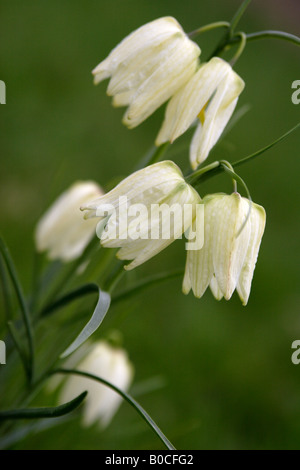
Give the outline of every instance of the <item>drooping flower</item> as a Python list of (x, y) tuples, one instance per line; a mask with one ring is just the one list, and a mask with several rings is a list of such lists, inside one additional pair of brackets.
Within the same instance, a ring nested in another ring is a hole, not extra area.
[(73, 260), (80, 256), (94, 235), (96, 224), (94, 220), (84, 220), (80, 210), (80, 206), (87, 201), (103, 194), (103, 190), (94, 181), (87, 181), (83, 182), (76, 182), (69, 188), (55, 201), (38, 222), (35, 232), (35, 237), (36, 247), (39, 252), (47, 251), (47, 255), (50, 260), (59, 259), (65, 262)]
[[(122, 397), (108, 387), (93, 380), (80, 376), (75, 375), (68, 376), (63, 385), (59, 398), (61, 404), (70, 401), (84, 391), (88, 392), (84, 405), (82, 421), (84, 426), (89, 426), (97, 422), (102, 429), (108, 426), (119, 407), (122, 401)], [(127, 352), (121, 348), (112, 346), (106, 341), (102, 340), (93, 344), (84, 358), (79, 363), (76, 368), (80, 371), (87, 372), (100, 377), (111, 383), (123, 391), (127, 392), (132, 381), (134, 373), (133, 367), (128, 358)]]
[(165, 119), (156, 140), (156, 146), (168, 141), (172, 142), (186, 131), (198, 117), (199, 121), (190, 146), (190, 160), (193, 170), (206, 159), (211, 149), (217, 142), (229, 120), (237, 104), (238, 98), (244, 87), (244, 81), (233, 71), (231, 66), (222, 59), (215, 57), (208, 62), (201, 65), (199, 69), (191, 78), (171, 99), (167, 106), (166, 110)]
[(158, 253), (178, 238), (189, 228), (196, 216), (196, 206), (201, 200), (199, 195), (190, 185), (186, 183), (180, 170), (172, 161), (164, 161), (149, 166), (132, 174), (116, 186), (113, 190), (101, 197), (82, 206), (82, 210), (86, 211), (85, 217), (99, 217), (103, 220), (105, 216), (110, 217), (103, 233), (98, 232), (103, 246), (114, 248), (121, 248), (116, 255), (122, 260), (134, 260), (124, 268), (130, 270), (143, 263)]
[(189, 39), (178, 22), (173, 17), (163, 17), (146, 24), (133, 32), (111, 51), (108, 57), (99, 64), (93, 71), (95, 84), (107, 78), (111, 77), (106, 94), (113, 97), (113, 106), (129, 106), (124, 116), (123, 123), (130, 128), (134, 128), (148, 117), (190, 79), (197, 69), (200, 52), (198, 45)]
[(216, 299), (224, 298), (228, 301), (236, 288), (243, 305), (247, 304), (250, 293), (252, 279), (265, 226), (265, 211), (263, 207), (253, 203), (249, 207), (250, 201), (236, 193), (229, 195), (218, 194), (203, 197), (204, 209), (204, 244), (202, 249), (187, 252), (186, 269), (183, 284), (183, 291), (186, 295), (191, 289), (196, 297), (201, 298), (209, 285)]

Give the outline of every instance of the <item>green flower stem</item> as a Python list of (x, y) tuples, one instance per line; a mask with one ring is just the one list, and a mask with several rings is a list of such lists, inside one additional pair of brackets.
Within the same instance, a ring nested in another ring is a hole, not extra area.
[(250, 193), (246, 184), (242, 178), (238, 175), (231, 169), (233, 167), (226, 161), (221, 161), (220, 163), (224, 169), (225, 173), (227, 173), (237, 182), (243, 186), (247, 194), (247, 197), (249, 201), (249, 207), (247, 215), (245, 219), (237, 233), (236, 236), (237, 237), (239, 236), (246, 224), (250, 216), (252, 205), (252, 199)]
[(220, 163), (222, 166), (224, 171), (230, 175), (236, 182), (243, 186), (247, 194), (247, 198), (250, 200), (251, 200), (251, 196), (247, 186), (243, 179), (237, 174), (232, 170), (230, 168), (227, 161), (220, 161)]
[(186, 177), (185, 179), (188, 184), (192, 185), (196, 184), (201, 177), (206, 173), (211, 172), (211, 171), (219, 168), (220, 166), (220, 162), (216, 161), (211, 164), (199, 169), (195, 171), (191, 174)]
[(244, 0), (243, 2), (233, 17), (230, 23), (229, 35), (232, 36), (238, 24), (246, 9), (251, 1), (252, 0)]
[[(246, 34), (246, 38), (247, 42), (251, 42), (256, 40), (265, 39), (279, 39), (290, 42), (296, 45), (300, 46), (300, 39), (298, 36), (288, 33), (282, 31), (270, 30), (264, 30), (266, 31), (262, 31)], [(236, 36), (235, 36), (228, 40), (227, 44), (231, 45), (237, 43), (240, 39)]]
[(28, 361), (28, 379), (30, 383), (33, 381), (34, 375), (34, 343), (30, 317), (29, 313), (21, 285), (18, 278), (15, 268), (8, 249), (0, 237), (0, 251), (4, 260), (13, 285), (14, 287), (19, 304), (28, 342), (28, 348), (29, 352)]
[(76, 375), (94, 380), (112, 389), (117, 393), (135, 409), (150, 427), (159, 438), (169, 450), (176, 450), (175, 448), (163, 433), (150, 416), (135, 399), (111, 383), (102, 378), (87, 372), (71, 369), (57, 369), (51, 371), (48, 375), (59, 374), (65, 374)]
[(186, 35), (190, 38), (193, 38), (205, 32), (218, 28), (228, 28), (230, 27), (230, 23), (225, 21), (217, 21), (219, 22), (214, 22), (203, 26), (197, 29), (192, 31)]
[[(233, 174), (234, 170), (232, 166), (229, 162), (225, 160), (221, 160), (220, 162), (221, 166), (224, 166), (230, 169)], [(232, 178), (233, 182), (233, 192), (237, 192), (237, 180), (234, 178)], [(225, 172), (225, 167), (224, 170)]]
[(157, 274), (142, 280), (133, 286), (126, 289), (118, 294), (112, 298), (112, 306), (119, 302), (127, 299), (137, 294), (158, 283), (163, 282), (182, 276), (184, 273), (184, 269), (178, 269), (171, 272), (166, 272)]
[[(234, 35), (234, 31), (238, 24), (240, 20), (251, 0), (244, 0), (244, 1), (239, 8), (233, 17), (230, 23), (230, 25), (228, 29), (223, 37), (213, 52), (209, 57), (208, 60), (215, 56), (219, 56), (220, 55), (227, 49), (228, 45), (231, 45), (231, 41)], [(235, 43), (240, 41), (240, 37), (235, 35), (235, 39), (234, 43)]]
[[(185, 178), (187, 183), (191, 184), (192, 186), (196, 186), (202, 182), (224, 171), (224, 167), (222, 165), (223, 161), (216, 161), (211, 164), (197, 170)], [(232, 168), (234, 169), (239, 166), (246, 163), (262, 154), (283, 140), (289, 135), (300, 127), (300, 122), (298, 124), (274, 141), (261, 149), (231, 164)], [(245, 184), (244, 182), (241, 184)]]
[(240, 43), (238, 49), (233, 57), (229, 62), (232, 67), (233, 67), (239, 58), (242, 54), (246, 45), (247, 40), (246, 35), (244, 32), (238, 32), (236, 36), (240, 38)]
[(284, 139), (293, 132), (300, 127), (300, 121), (299, 123), (277, 139), (263, 148), (231, 164), (235, 168), (255, 158), (268, 150)]

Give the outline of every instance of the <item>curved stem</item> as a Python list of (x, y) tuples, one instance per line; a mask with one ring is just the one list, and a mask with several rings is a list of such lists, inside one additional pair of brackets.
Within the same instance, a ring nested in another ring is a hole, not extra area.
[(225, 21), (217, 21), (219, 22), (214, 22), (203, 26), (195, 30), (194, 30), (187, 34), (188, 38), (192, 38), (205, 32), (218, 28), (228, 28), (230, 27), (230, 23)]
[[(300, 44), (300, 39), (298, 36), (288, 33), (282, 31), (270, 30), (264, 30), (266, 31), (262, 31), (246, 34), (247, 43), (248, 42), (255, 41), (255, 40), (272, 38), (284, 40), (295, 44), (299, 46)], [(233, 44), (238, 42), (239, 38), (235, 36), (228, 41), (228, 44)]]
[(240, 57), (243, 52), (247, 42), (246, 35), (244, 32), (240, 32), (236, 35), (240, 37), (240, 43), (238, 49), (229, 63), (233, 67), (237, 61)]
[[(220, 163), (221, 167), (222, 165), (224, 166), (228, 168), (229, 168), (229, 171), (230, 169), (233, 174), (234, 172), (234, 170), (232, 166), (229, 162), (225, 160), (221, 160)], [(234, 178), (232, 178), (233, 182), (233, 191), (236, 192), (237, 192), (237, 180)]]
[(243, 164), (260, 155), (274, 146), (294, 131), (300, 126), (300, 122), (298, 124), (281, 136), (270, 144), (248, 156), (247, 156), (243, 158), (231, 164), (234, 168)]
[(240, 235), (246, 224), (250, 216), (252, 205), (252, 199), (248, 188), (246, 184), (242, 178), (233, 171), (230, 167), (232, 168), (232, 166), (226, 161), (221, 161), (220, 163), (224, 169), (225, 173), (227, 173), (237, 182), (243, 186), (246, 191), (248, 200), (249, 200), (249, 209), (246, 217), (236, 235), (236, 238)]
[(185, 179), (187, 183), (193, 186), (194, 185), (197, 183), (199, 178), (206, 173), (211, 171), (219, 167), (220, 166), (220, 162), (216, 161), (211, 164), (197, 170), (191, 174), (186, 177)]
[(168, 449), (172, 450), (176, 450), (175, 448), (163, 433), (150, 416), (135, 399), (111, 383), (102, 378), (87, 372), (71, 369), (58, 369), (50, 371), (49, 375), (60, 374), (65, 374), (76, 375), (94, 380), (112, 389), (117, 393), (134, 408), (151, 428)]

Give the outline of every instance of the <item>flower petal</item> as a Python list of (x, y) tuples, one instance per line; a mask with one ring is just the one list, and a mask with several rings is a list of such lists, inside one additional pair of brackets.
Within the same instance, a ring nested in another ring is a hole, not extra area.
[(251, 288), (251, 284), (256, 263), (260, 246), (261, 240), (264, 232), (266, 217), (265, 211), (263, 207), (253, 203), (250, 218), (251, 227), (251, 231), (249, 243), (248, 248), (242, 269), (240, 275), (237, 286), (237, 291), (241, 300), (243, 302), (243, 306), (247, 304), (250, 293)]
[(119, 206), (119, 200), (120, 196), (126, 196), (128, 203), (142, 203), (146, 204), (155, 202), (165, 196), (177, 186), (180, 182), (184, 181), (181, 171), (176, 164), (171, 161), (164, 161), (149, 166), (137, 171), (126, 178), (107, 194), (97, 199), (86, 204), (82, 205), (81, 209), (87, 211), (92, 211), (93, 215), (97, 215), (95, 212), (104, 205), (113, 205), (115, 208)]
[(237, 193), (233, 193), (231, 196), (225, 196), (219, 200), (217, 205), (215, 205), (214, 224), (213, 259), (214, 272), (219, 287), (226, 300), (229, 300), (237, 284), (247, 251), (250, 235), (250, 221), (249, 219), (240, 234), (239, 231), (247, 216), (249, 207), (249, 201), (243, 198)]
[(228, 64), (227, 74), (219, 85), (206, 110), (205, 111), (205, 117), (203, 125), (199, 122), (198, 126), (191, 143), (190, 150), (190, 159), (192, 166), (194, 169), (207, 158), (210, 151), (220, 137), (232, 114), (237, 104), (239, 94), (241, 93), (244, 87), (244, 81), (233, 71)]
[(158, 62), (159, 66), (153, 68), (153, 72), (143, 80), (138, 88), (136, 93), (132, 98), (132, 102), (123, 119), (123, 123), (130, 128), (136, 127), (149, 116), (166, 101), (190, 79), (195, 72), (198, 64), (198, 57), (200, 53), (199, 47), (185, 36), (173, 38), (169, 46), (164, 48), (162, 52), (162, 59)]
[(159, 43), (167, 39), (176, 32), (182, 32), (182, 29), (178, 22), (172, 17), (163, 17), (148, 23), (135, 30), (121, 41), (111, 52), (108, 57), (97, 66), (92, 72), (95, 77), (94, 82), (96, 84), (112, 75), (116, 70), (120, 63), (125, 62), (133, 54), (137, 54), (150, 43), (153, 44)]
[(172, 142), (187, 130), (207, 103), (220, 84), (224, 79), (228, 73), (228, 69), (231, 69), (230, 65), (222, 59), (215, 57), (207, 63), (201, 65), (199, 69), (187, 83), (171, 99), (167, 107), (164, 122), (156, 140), (156, 146), (168, 141)]

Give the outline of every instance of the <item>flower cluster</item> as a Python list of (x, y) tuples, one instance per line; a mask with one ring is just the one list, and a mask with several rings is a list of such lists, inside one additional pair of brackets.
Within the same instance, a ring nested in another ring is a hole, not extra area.
[[(171, 161), (162, 161), (148, 166), (130, 175), (106, 195), (93, 181), (74, 185), (56, 201), (36, 227), (36, 240), (39, 251), (47, 250), (49, 258), (59, 258), (65, 261), (73, 259), (81, 254), (95, 231), (104, 247), (119, 248), (118, 259), (131, 261), (124, 269), (131, 270), (154, 256), (184, 234), (191, 241), (201, 234), (196, 243), (186, 243), (187, 257), (183, 288), (184, 294), (192, 290), (196, 297), (201, 297), (209, 285), (216, 299), (230, 299), (235, 288), (245, 306), (248, 301), (254, 269), (265, 224), (265, 213), (263, 208), (242, 197), (235, 190), (232, 195), (217, 194), (206, 196), (202, 199), (196, 190), (185, 179), (180, 169)], [(190, 146), (190, 161), (194, 170), (205, 160), (222, 133), (235, 108), (238, 98), (244, 87), (244, 82), (232, 69), (231, 65), (218, 57), (214, 57), (207, 63), (199, 63), (200, 49), (186, 34), (174, 18), (164, 17), (142, 26), (123, 40), (94, 70), (95, 83), (110, 77), (107, 93), (112, 96), (114, 106), (128, 106), (123, 122), (130, 128), (136, 127), (168, 99), (164, 121), (156, 139), (157, 146), (173, 141), (181, 135), (197, 120), (197, 127)], [(164, 215), (164, 207), (172, 208), (174, 217)], [(162, 224), (162, 219), (167, 220), (168, 232)], [(79, 206), (84, 212), (84, 219), (79, 211)]]
[(146, 24), (126, 37), (93, 71), (96, 84), (105, 79), (111, 77), (106, 94), (113, 96), (113, 106), (129, 106), (122, 121), (128, 128), (134, 128), (146, 119), (159, 107), (171, 98), (166, 110), (165, 119), (156, 140), (157, 146), (168, 141), (172, 142), (185, 132), (198, 117), (198, 125), (190, 147), (190, 159), (193, 170), (206, 159), (211, 149), (216, 143), (234, 111), (238, 98), (244, 87), (244, 82), (232, 69), (228, 63), (217, 57), (212, 58), (209, 62), (200, 64), (200, 49), (184, 32), (182, 28), (174, 18), (164, 17)]

